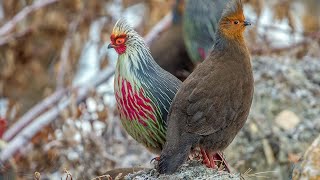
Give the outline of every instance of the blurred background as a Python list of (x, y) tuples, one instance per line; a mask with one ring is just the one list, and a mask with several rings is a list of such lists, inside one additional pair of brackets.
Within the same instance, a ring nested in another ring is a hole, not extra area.
[[(74, 179), (91, 179), (115, 168), (124, 167), (152, 167), (150, 160), (155, 156), (147, 151), (130, 137), (122, 128), (115, 105), (113, 90), (113, 74), (117, 56), (113, 49), (109, 50), (104, 46), (110, 42), (110, 34), (115, 21), (124, 16), (128, 21), (146, 40), (156, 61), (163, 67), (183, 80), (191, 73), (194, 66), (186, 52), (181, 31), (181, 23), (172, 22), (172, 17), (183, 16), (184, 10), (183, 0), (178, 7), (178, 15), (173, 9), (176, 0), (18, 0), (12, 1), (0, 0), (0, 142), (1, 178), (10, 179), (32, 179), (38, 171), (43, 179), (66, 179), (71, 174)], [(273, 179), (287, 179), (291, 176), (293, 164), (298, 163), (311, 144), (320, 135), (320, 0), (243, 0), (245, 16), (254, 24), (246, 30), (246, 41), (251, 52), (255, 83), (255, 92), (253, 105), (247, 123), (225, 153), (226, 158), (235, 171), (242, 173), (252, 170), (251, 173), (260, 173), (252, 177), (264, 176)]]

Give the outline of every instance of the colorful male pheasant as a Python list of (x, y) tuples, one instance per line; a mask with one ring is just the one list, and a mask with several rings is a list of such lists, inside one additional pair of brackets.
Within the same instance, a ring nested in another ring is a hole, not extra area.
[(169, 108), (174, 97), (181, 84), (181, 81), (160, 67), (155, 61), (151, 55), (149, 49), (144, 42), (141, 36), (128, 25), (124, 19), (120, 19), (114, 26), (111, 37), (111, 42), (107, 48), (114, 48), (118, 54), (118, 59), (115, 72), (114, 88), (117, 105), (120, 115), (121, 122), (128, 133), (137, 141), (142, 144), (153, 153), (160, 154), (161, 151), (166, 140), (166, 121)]

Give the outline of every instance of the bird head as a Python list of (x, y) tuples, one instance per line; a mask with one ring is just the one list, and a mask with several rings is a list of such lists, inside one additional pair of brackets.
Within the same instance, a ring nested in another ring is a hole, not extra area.
[(128, 50), (128, 47), (133, 46), (132, 43), (134, 43), (133, 39), (134, 37), (139, 38), (141, 37), (133, 30), (133, 28), (123, 19), (121, 19), (117, 21), (112, 31), (110, 38), (111, 42), (108, 46), (108, 48), (114, 48), (116, 52), (120, 55), (124, 53)]
[(243, 13), (243, 8), (241, 0), (230, 0), (224, 9), (219, 23), (219, 28), (221, 33), (226, 37), (230, 39), (235, 39), (243, 37), (243, 33), (246, 27), (247, 26), (252, 24), (249, 21), (245, 20), (245, 17)]
[(117, 21), (113, 29), (110, 37), (111, 41), (107, 48), (114, 48), (118, 55), (118, 59), (117, 64), (127, 66), (124, 69), (128, 68), (137, 70), (141, 68), (142, 64), (151, 63), (156, 66), (158, 64), (154, 60), (151, 54), (149, 49), (141, 36), (129, 25), (125, 19), (121, 18), (121, 19)]

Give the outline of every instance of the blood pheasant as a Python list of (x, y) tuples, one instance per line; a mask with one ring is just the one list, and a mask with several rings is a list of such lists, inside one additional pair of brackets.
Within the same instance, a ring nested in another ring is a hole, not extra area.
[(172, 100), (181, 84), (181, 81), (169, 73), (164, 70), (156, 63), (151, 55), (149, 50), (141, 36), (128, 25), (124, 19), (120, 19), (114, 26), (111, 37), (111, 42), (107, 48), (114, 48), (118, 54), (118, 60), (116, 65), (114, 85), (115, 95), (121, 121), (126, 131), (137, 141), (142, 144), (153, 153), (160, 154), (161, 151), (165, 142), (166, 128), (166, 122), (167, 116)]
[(168, 117), (167, 141), (162, 152), (160, 157), (159, 168), (159, 173), (173, 173), (186, 159), (192, 147), (199, 146), (209, 154), (209, 160), (214, 167), (214, 161), (212, 158), (215, 153), (224, 149), (231, 143), (236, 135), (243, 126), (247, 118), (252, 101), (253, 93), (253, 78), (249, 52), (245, 44), (243, 33), (246, 26), (251, 24), (244, 18), (241, 0), (231, 0), (227, 5), (223, 12), (216, 35), (216, 42), (208, 56), (191, 74), (183, 83), (176, 95), (172, 103)]
[(198, 63), (203, 61), (211, 49), (215, 41), (215, 34), (218, 28), (218, 23), (221, 16), (222, 11), (226, 4), (230, 0), (199, 0), (201, 1), (193, 0), (186, 0), (185, 4), (186, 8), (184, 12), (183, 21), (183, 32), (184, 40), (186, 47), (188, 53), (193, 63)]

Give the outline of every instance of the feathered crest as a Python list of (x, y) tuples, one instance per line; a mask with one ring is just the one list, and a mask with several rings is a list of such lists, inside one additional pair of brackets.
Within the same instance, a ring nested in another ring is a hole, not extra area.
[(116, 23), (112, 31), (112, 34), (127, 34), (134, 31), (134, 30), (124, 18), (120, 18)]
[(235, 18), (244, 17), (243, 12), (243, 8), (241, 0), (230, 0), (227, 4), (223, 11), (221, 19), (222, 18)]

